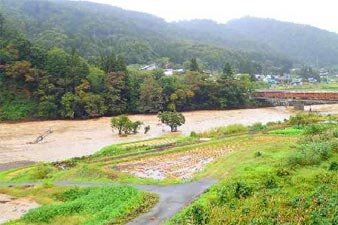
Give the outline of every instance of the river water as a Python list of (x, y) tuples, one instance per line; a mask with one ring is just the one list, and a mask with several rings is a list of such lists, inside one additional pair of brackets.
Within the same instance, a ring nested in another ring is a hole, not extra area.
[[(142, 133), (125, 137), (120, 137), (115, 133), (113, 133), (110, 127), (110, 118), (106, 117), (96, 119), (77, 121), (64, 120), (50, 121), (43, 121), (14, 123), (0, 123), (0, 164), (11, 163), (15, 163), (25, 161), (55, 161), (80, 156), (89, 155), (94, 153), (105, 146), (116, 143), (127, 142), (152, 138), (160, 136), (169, 132), (169, 128), (160, 124), (156, 115), (131, 115), (130, 119), (143, 121), (147, 125), (151, 126), (150, 132), (146, 135)], [(287, 118), (295, 112), (292, 109), (283, 107), (273, 107), (269, 108), (228, 110), (198, 111), (188, 112), (184, 113), (186, 120), (186, 124), (179, 128), (180, 132), (184, 134), (188, 134), (193, 131), (200, 132), (208, 130), (212, 128), (234, 124), (240, 124), (249, 125), (258, 122), (266, 123), (272, 121), (281, 121)], [(320, 106), (312, 106), (310, 110), (315, 111), (334, 113), (338, 113), (338, 105), (322, 105)], [(46, 137), (42, 143), (36, 144), (28, 144), (26, 143), (34, 141), (39, 134), (43, 133), (50, 128), (54, 132)]]

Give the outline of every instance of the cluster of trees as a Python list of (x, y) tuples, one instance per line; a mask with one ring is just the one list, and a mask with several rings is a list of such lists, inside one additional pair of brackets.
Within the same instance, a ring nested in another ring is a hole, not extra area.
[(162, 111), (226, 108), (231, 107), (241, 107), (249, 104), (248, 95), (251, 89), (251, 82), (249, 76), (234, 77), (230, 64), (226, 64), (222, 76), (212, 76), (203, 72), (200, 68), (196, 59), (192, 59), (190, 63), (190, 70), (182, 75), (165, 76), (162, 70), (146, 71), (127, 69), (124, 57), (117, 56), (110, 52), (101, 52), (99, 63), (91, 64), (80, 55), (75, 48), (68, 52), (60, 48), (47, 49), (29, 41), (20, 33), (6, 23), (1, 15), (0, 52), (0, 119), (45, 118), (85, 118), (105, 115), (107, 116), (128, 113), (155, 113)]
[[(134, 122), (129, 119), (128, 116), (124, 115), (120, 115), (120, 116), (111, 118), (111, 126), (113, 130), (117, 130), (119, 135), (125, 135), (134, 134), (138, 133), (139, 130), (143, 124), (144, 123), (140, 121), (136, 121)], [(150, 127), (149, 125), (144, 127), (144, 131), (145, 135), (150, 129)]]
[[(111, 126), (113, 130), (117, 130), (119, 135), (122, 136), (122, 135), (126, 136), (130, 134), (137, 134), (139, 130), (143, 124), (143, 122), (139, 121), (134, 122), (129, 119), (127, 115), (119, 115), (121, 116), (112, 117), (111, 120)], [(161, 112), (158, 114), (158, 118), (159, 118), (161, 122), (169, 126), (171, 130), (171, 132), (176, 132), (178, 131), (178, 127), (183, 125), (185, 122), (185, 118), (183, 114), (178, 112), (166, 111), (165, 112)], [(146, 134), (148, 133), (150, 129), (150, 125), (146, 125), (148, 126), (144, 126), (144, 133)]]

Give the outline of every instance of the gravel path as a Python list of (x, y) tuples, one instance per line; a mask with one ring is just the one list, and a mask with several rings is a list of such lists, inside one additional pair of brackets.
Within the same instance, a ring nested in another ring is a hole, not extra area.
[[(183, 208), (188, 205), (199, 196), (209, 189), (209, 187), (217, 182), (216, 180), (206, 178), (201, 180), (188, 183), (167, 186), (151, 185), (130, 185), (142, 190), (151, 192), (159, 195), (160, 198), (158, 203), (147, 213), (140, 216), (127, 224), (130, 225), (158, 225), (169, 219)], [(62, 181), (58, 181), (53, 184), (63, 186), (71, 186), (86, 187), (118, 185), (120, 183), (114, 183), (84, 182)], [(38, 182), (31, 182), (27, 183), (0, 183), (0, 186), (32, 186), (42, 184)]]

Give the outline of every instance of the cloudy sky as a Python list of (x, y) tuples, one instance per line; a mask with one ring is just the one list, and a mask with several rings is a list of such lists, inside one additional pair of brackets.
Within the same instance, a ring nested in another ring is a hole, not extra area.
[(224, 23), (231, 19), (250, 15), (265, 18), (274, 18), (280, 20), (312, 25), (324, 29), (336, 32), (338, 33), (338, 1), (334, 0), (88, 0), (91, 1), (106, 3), (128, 9), (150, 13), (158, 16), (170, 21), (189, 19), (202, 18), (212, 19), (222, 23)]

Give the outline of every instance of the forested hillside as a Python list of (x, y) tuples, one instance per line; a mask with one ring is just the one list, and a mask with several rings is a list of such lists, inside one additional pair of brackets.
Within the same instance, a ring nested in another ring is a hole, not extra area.
[(253, 40), (263, 43), (290, 57), (290, 58), (306, 64), (311, 64), (317, 66), (327, 66), (338, 65), (338, 34), (319, 29), (311, 26), (278, 21), (271, 19), (264, 19), (247, 17), (240, 19), (231, 21), (226, 25), (228, 29), (232, 29), (236, 31), (241, 35), (249, 37)]
[[(87, 2), (58, 0), (0, 0), (0, 119), (9, 120), (28, 118), (82, 118), (125, 113), (153, 113), (163, 110), (187, 110), (243, 107), (249, 104), (247, 96), (253, 86), (250, 76), (233, 77), (235, 72), (251, 74), (266, 72), (282, 73), (289, 72), (293, 65), (316, 64), (331, 66), (338, 65), (338, 35), (307, 26), (262, 19), (246, 18), (234, 21), (224, 25), (205, 20), (198, 20), (175, 23), (168, 23), (161, 19), (148, 14), (124, 10), (112, 6)], [(166, 65), (168, 61), (173, 67), (184, 67), (187, 71), (184, 75), (164, 76), (162, 69), (149, 72), (126, 68), (130, 64), (145, 64), (154, 62)]]
[(48, 49), (55, 47), (63, 48), (70, 52), (72, 48), (76, 48), (80, 55), (92, 62), (96, 62), (101, 54), (108, 49), (124, 57), (128, 64), (143, 64), (166, 58), (177, 64), (187, 64), (187, 61), (194, 57), (199, 58), (206, 68), (212, 70), (220, 70), (225, 61), (231, 62), (240, 72), (261, 72), (254, 68), (262, 66), (266, 71), (287, 70), (294, 64), (299, 65), (305, 64), (330, 67), (338, 65), (338, 34), (330, 32), (309, 26), (273, 20), (248, 17), (231, 21), (226, 24), (220, 24), (207, 20), (198, 20), (169, 23), (160, 18), (148, 14), (124, 10), (113, 6), (81, 1), (39, 0), (0, 0), (0, 11), (21, 31), (26, 34), (29, 40)]
[(249, 102), (247, 96), (252, 87), (250, 77), (244, 75), (238, 79), (234, 79), (233, 72), (230, 65), (226, 64), (226, 69), (222, 76), (211, 77), (201, 71), (195, 59), (191, 61), (191, 67), (189, 71), (181, 75), (165, 76), (162, 70), (147, 71), (127, 70), (125, 60), (121, 55), (117, 56), (112, 52), (102, 53), (96, 64), (92, 64), (82, 57), (76, 48), (72, 48), (69, 52), (57, 47), (47, 48), (30, 41), (0, 14), (0, 119), (7, 120), (15, 120), (27, 118), (84, 118), (125, 113), (156, 113), (162, 110), (184, 110), (217, 108), (240, 107), (246, 106)]
[(143, 64), (155, 61), (165, 57), (177, 64), (182, 64), (194, 57), (199, 58), (205, 65), (205, 69), (216, 70), (221, 69), (227, 60), (242, 71), (248, 70), (248, 67), (255, 68), (257, 63), (270, 68), (283, 66), (287, 57), (270, 52), (265, 48), (261, 48), (259, 43), (250, 42), (260, 47), (254, 48), (239, 48), (235, 45), (229, 45), (223, 42), (213, 41), (216, 37), (212, 37), (207, 33), (201, 40), (191, 37), (200, 33), (184, 29), (174, 24), (165, 22), (163, 19), (147, 14), (123, 10), (112, 6), (86, 2), (34, 0), (0, 0), (0, 10), (33, 42), (41, 45), (48, 49), (54, 47), (65, 48), (69, 51), (75, 47), (81, 55), (92, 62), (96, 62), (102, 52), (112, 50), (125, 58), (128, 64)]

